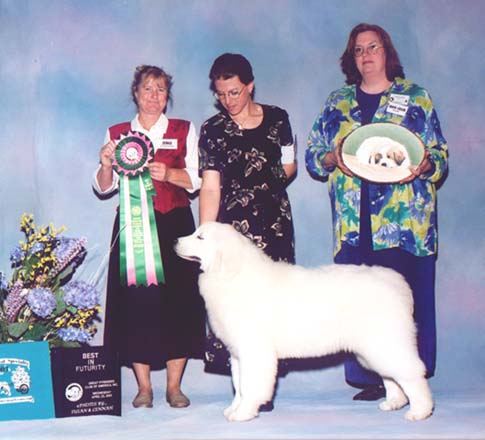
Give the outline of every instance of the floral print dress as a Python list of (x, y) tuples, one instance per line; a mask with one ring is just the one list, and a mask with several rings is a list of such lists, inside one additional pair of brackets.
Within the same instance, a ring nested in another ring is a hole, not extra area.
[[(219, 222), (230, 224), (237, 230), (249, 238), (272, 259), (294, 263), (294, 231), (290, 204), (286, 189), (288, 181), (281, 162), (281, 147), (293, 144), (293, 135), (286, 111), (274, 106), (262, 105), (263, 119), (260, 125), (253, 129), (240, 129), (237, 123), (225, 112), (221, 112), (209, 119), (202, 125), (199, 139), (200, 171), (215, 170), (221, 174), (221, 200), (218, 218)], [(228, 373), (228, 354), (224, 347), (210, 332), (206, 358), (208, 369), (224, 373)]]
[(278, 107), (263, 105), (263, 122), (254, 129), (242, 129), (224, 112), (219, 113), (204, 123), (201, 129), (199, 144), (200, 170), (215, 170), (221, 172), (221, 202), (218, 221), (230, 224), (250, 239), (268, 255), (275, 260), (294, 262), (294, 236), (291, 209), (286, 189), (287, 178), (281, 163), (281, 147), (293, 144), (293, 137), (287, 113)]

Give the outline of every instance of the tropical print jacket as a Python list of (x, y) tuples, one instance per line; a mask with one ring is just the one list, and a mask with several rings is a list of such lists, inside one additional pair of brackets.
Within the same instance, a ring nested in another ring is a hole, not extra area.
[[(431, 171), (407, 184), (369, 184), (369, 190), (372, 238), (374, 250), (398, 247), (418, 256), (435, 255), (437, 247), (436, 183), (442, 178), (448, 167), (448, 148), (442, 134), (439, 121), (430, 96), (425, 89), (407, 80), (396, 78), (391, 87), (382, 97), (372, 122), (389, 122), (405, 126), (419, 136), (430, 153)], [(338, 144), (352, 131), (361, 125), (361, 112), (356, 99), (356, 85), (348, 85), (330, 94), (309, 135), (305, 159), (307, 169), (311, 176), (319, 180), (328, 179), (334, 235), (334, 256), (340, 251), (342, 241), (355, 246), (359, 245), (360, 178), (345, 176), (338, 167), (333, 170), (326, 170), (323, 166), (323, 158), (329, 152), (335, 150)], [(406, 102), (409, 96), (407, 110), (395, 113), (389, 105), (396, 96), (400, 100)]]

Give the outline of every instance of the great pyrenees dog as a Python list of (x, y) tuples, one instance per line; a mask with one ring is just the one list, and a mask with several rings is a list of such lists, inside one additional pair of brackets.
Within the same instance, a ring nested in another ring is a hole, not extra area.
[(230, 225), (209, 222), (200, 226), (192, 235), (180, 238), (174, 248), (181, 258), (200, 262), (202, 272), (199, 278), (200, 292), (204, 299), (211, 327), (230, 351), (232, 376), (235, 393), (233, 401), (223, 413), (229, 421), (245, 421), (257, 417), (260, 405), (272, 399), (276, 379), (278, 358), (318, 357), (342, 351), (353, 352), (364, 367), (375, 371), (382, 376), (387, 398), (379, 404), (381, 410), (398, 410), (410, 402), (410, 407), (404, 416), (410, 420), (420, 420), (432, 415), (433, 401), (425, 375), (425, 368), (417, 353), (416, 330), (413, 320), (413, 300), (410, 288), (401, 275), (388, 268), (347, 265), (331, 265), (310, 269), (271, 260), (264, 252)]
[(411, 165), (409, 154), (404, 146), (391, 138), (379, 136), (373, 136), (364, 140), (356, 152), (356, 156), (359, 161), (364, 164), (377, 165), (384, 167), (393, 168), (401, 166), (407, 168)]

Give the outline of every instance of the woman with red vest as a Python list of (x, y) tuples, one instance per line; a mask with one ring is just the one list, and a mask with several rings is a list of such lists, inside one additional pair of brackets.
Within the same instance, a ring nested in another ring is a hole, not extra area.
[(178, 237), (191, 234), (196, 229), (187, 192), (194, 192), (199, 188), (197, 138), (192, 122), (176, 119), (168, 119), (165, 115), (167, 103), (171, 101), (172, 77), (156, 66), (143, 65), (136, 68), (131, 88), (132, 97), (138, 111), (134, 120), (109, 127), (104, 144), (100, 152), (100, 164), (96, 173), (93, 186), (101, 199), (113, 194), (120, 188), (120, 177), (113, 167), (113, 163), (116, 146), (115, 140), (127, 132), (140, 132), (150, 140), (154, 148), (154, 160), (148, 163), (148, 169), (155, 192), (152, 199), (165, 281), (146, 286), (120, 282), (120, 212), (116, 215), (113, 232), (108, 278), (104, 340), (105, 345), (119, 352), (121, 362), (133, 368), (138, 384), (138, 393), (133, 401), (133, 407), (153, 407), (153, 395), (150, 374), (152, 368), (167, 368), (166, 399), (170, 406), (180, 408), (188, 406), (191, 401), (181, 392), (181, 379), (188, 358), (202, 358), (205, 334), (205, 314), (203, 302), (197, 290), (198, 265), (181, 259), (173, 251), (173, 244)]

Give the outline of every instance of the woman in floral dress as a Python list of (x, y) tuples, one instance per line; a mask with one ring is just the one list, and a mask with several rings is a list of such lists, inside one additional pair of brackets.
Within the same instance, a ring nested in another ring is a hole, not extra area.
[[(215, 60), (210, 72), (211, 88), (218, 101), (220, 112), (206, 121), (201, 128), (199, 143), (200, 165), (202, 176), (199, 205), (199, 218), (201, 224), (211, 220), (230, 224), (237, 230), (249, 238), (273, 260), (294, 263), (294, 233), (291, 210), (286, 188), (296, 169), (293, 136), (287, 113), (278, 107), (259, 104), (253, 101), (254, 89), (254, 79), (251, 66), (245, 57), (237, 54), (223, 54)], [(206, 354), (206, 371), (225, 373), (229, 371), (228, 354), (221, 342), (209, 332), (209, 342)]]

